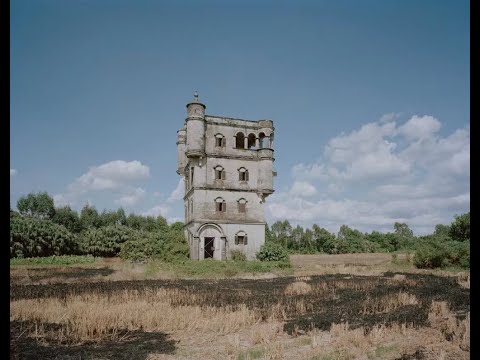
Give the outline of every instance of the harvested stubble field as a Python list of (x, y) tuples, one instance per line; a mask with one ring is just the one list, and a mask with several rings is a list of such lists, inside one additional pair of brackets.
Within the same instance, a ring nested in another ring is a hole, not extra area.
[[(341, 274), (278, 277), (270, 279), (183, 279), (55, 282), (48, 284), (24, 284), (18, 272), (12, 280), (10, 294), (11, 330), (11, 359), (18, 359), (248, 359), (469, 359), (470, 293), (466, 277), (387, 272), (381, 275), (365, 276)], [(80, 269), (78, 281), (84, 275)], [(49, 269), (53, 275), (59, 270)]]

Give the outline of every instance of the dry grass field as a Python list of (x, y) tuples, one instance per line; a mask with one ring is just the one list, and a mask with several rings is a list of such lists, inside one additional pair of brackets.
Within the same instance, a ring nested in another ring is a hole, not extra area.
[(128, 264), (115, 260), (101, 260), (92, 264), (69, 266), (11, 266), (10, 297), (11, 359), (118, 359), (141, 360), (166, 359), (308, 359), (329, 360), (338, 359), (468, 359), (470, 355), (469, 273), (420, 271), (412, 269), (407, 255), (399, 255), (395, 260), (389, 254), (354, 254), (350, 255), (296, 255), (291, 257), (293, 271), (283, 273), (237, 274), (229, 277), (204, 274), (186, 280), (175, 275), (173, 269), (151, 264)]

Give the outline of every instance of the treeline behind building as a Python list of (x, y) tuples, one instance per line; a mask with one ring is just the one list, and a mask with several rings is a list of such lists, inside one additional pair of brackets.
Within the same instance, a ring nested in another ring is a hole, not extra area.
[(363, 233), (346, 225), (342, 225), (337, 234), (331, 232), (315, 224), (310, 228), (304, 228), (298, 225), (294, 227), (286, 220), (276, 222), (266, 229), (266, 242), (278, 244), (290, 253), (305, 254), (325, 253), (330, 254), (394, 252), (415, 252), (414, 262), (416, 266), (422, 268), (431, 268), (449, 266), (460, 266), (466, 268), (470, 267), (470, 212), (456, 216), (451, 224), (447, 225), (441, 224), (436, 225), (433, 233), (425, 236), (415, 236), (407, 224), (395, 222), (392, 232), (383, 233), (376, 231), (368, 233)]
[[(134, 260), (142, 260), (154, 258), (166, 261), (188, 260), (189, 248), (183, 233), (183, 222), (176, 222), (169, 225), (164, 217), (145, 216), (133, 214), (126, 215), (123, 209), (98, 212), (94, 206), (85, 205), (79, 213), (67, 206), (55, 207), (51, 196), (44, 192), (21, 197), (17, 203), (18, 212), (11, 210), (10, 217), (10, 257), (40, 257), (56, 255), (89, 255), (107, 257), (120, 256), (125, 259)], [(324, 253), (331, 254), (388, 252), (410, 251), (415, 253), (414, 261), (417, 267), (430, 268), (449, 266), (470, 267), (470, 212), (455, 217), (450, 225), (437, 224), (432, 234), (424, 236), (415, 236), (406, 223), (395, 223), (392, 232), (383, 233), (376, 231), (365, 233), (342, 224), (338, 233), (334, 234), (315, 224), (311, 228), (293, 227), (288, 220), (278, 221), (266, 227), (266, 244), (260, 254), (265, 258), (284, 258), (283, 252), (306, 254)]]
[(19, 199), (17, 203), (18, 212), (10, 210), (10, 257), (40, 257), (56, 255), (89, 255), (107, 257), (119, 256), (132, 260), (143, 260), (149, 258), (156, 258), (167, 261), (179, 259), (188, 259), (189, 249), (183, 234), (183, 222), (176, 222), (169, 225), (164, 217), (145, 216), (133, 214), (126, 215), (122, 208), (114, 211), (103, 210), (100, 214), (95, 207), (86, 204), (79, 213), (67, 206), (55, 208), (53, 198), (47, 192), (35, 194), (31, 193)]

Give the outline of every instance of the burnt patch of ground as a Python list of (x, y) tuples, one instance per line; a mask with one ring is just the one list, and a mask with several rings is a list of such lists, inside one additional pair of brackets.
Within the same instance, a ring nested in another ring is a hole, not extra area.
[[(452, 311), (457, 314), (460, 320), (470, 309), (470, 291), (459, 286), (454, 278), (450, 278), (430, 275), (404, 274), (408, 280), (415, 280), (417, 285), (409, 285), (400, 281), (392, 281), (394, 273), (380, 279), (374, 288), (363, 291), (357, 291), (351, 288), (339, 289), (334, 296), (326, 297), (310, 298), (313, 310), (287, 320), (284, 330), (290, 333), (299, 330), (308, 330), (314, 327), (327, 331), (333, 323), (349, 322), (350, 328), (364, 327), (367, 331), (376, 325), (381, 324), (406, 323), (418, 327), (428, 325), (428, 314), (432, 301), (444, 301), (448, 303)], [(418, 299), (419, 303), (415, 305), (406, 305), (390, 311), (376, 314), (363, 314), (363, 305), (367, 298), (375, 299), (401, 292), (413, 295)], [(362, 278), (353, 277), (358, 285)], [(367, 281), (364, 277), (363, 281)]]
[[(38, 285), (10, 285), (10, 300), (54, 297), (65, 298), (70, 295), (78, 295), (92, 293), (113, 296), (120, 291), (133, 290), (141, 292), (164, 288), (182, 290), (186, 295), (170, 299), (172, 306), (181, 306), (186, 305), (220, 307), (229, 306), (233, 308), (245, 305), (266, 318), (270, 315), (272, 307), (277, 307), (283, 311), (286, 317), (284, 331), (291, 334), (299, 330), (308, 331), (312, 326), (324, 330), (329, 330), (332, 323), (348, 322), (351, 328), (363, 327), (367, 330), (378, 324), (405, 323), (416, 326), (428, 326), (428, 314), (432, 301), (444, 301), (448, 303), (451, 310), (460, 317), (470, 311), (470, 290), (462, 287), (458, 284), (456, 278), (421, 274), (405, 274), (401, 280), (394, 278), (395, 273), (387, 273), (382, 276), (347, 276), (339, 274), (311, 276), (302, 280), (310, 285), (312, 290), (306, 293), (295, 295), (286, 295), (285, 291), (288, 286), (300, 279), (293, 277), (286, 277), (269, 279), (173, 280), (115, 281)], [(401, 305), (379, 313), (364, 311), (364, 304), (369, 299), (379, 299), (400, 293), (405, 293), (415, 297), (418, 303)]]
[[(60, 342), (54, 338), (49, 338), (48, 334), (57, 332), (62, 325), (49, 323), (36, 323), (32, 321), (14, 321), (10, 323), (10, 359), (21, 360), (51, 359), (54, 360), (109, 359), (132, 360), (145, 360), (150, 353), (165, 354), (174, 354), (176, 349), (176, 341), (169, 338), (169, 335), (161, 332), (127, 331), (120, 331), (117, 335), (118, 339), (95, 342), (89, 342), (78, 345), (73, 345), (66, 342)], [(47, 336), (37, 339), (31, 336), (40, 325), (45, 331)]]

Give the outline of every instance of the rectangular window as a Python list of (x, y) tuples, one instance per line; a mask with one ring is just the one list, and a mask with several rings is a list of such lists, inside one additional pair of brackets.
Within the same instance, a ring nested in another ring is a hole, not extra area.
[(216, 211), (219, 212), (225, 212), (226, 208), (226, 204), (223, 202), (216, 202)]
[(191, 171), (190, 182), (190, 186), (193, 186), (194, 170), (194, 167), (191, 167)]
[(246, 211), (246, 204), (244, 203), (238, 203), (238, 209), (239, 213), (245, 213)]
[(215, 170), (215, 179), (217, 180), (221, 180), (222, 178), (222, 170)]
[(240, 171), (239, 174), (239, 181), (249, 181), (249, 175), (248, 170), (244, 171)]
[(218, 137), (216, 137), (216, 147), (224, 147), (223, 142), (224, 144), (224, 138)]

